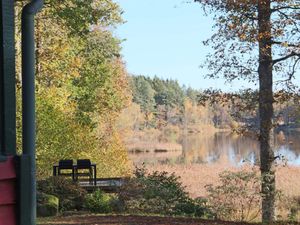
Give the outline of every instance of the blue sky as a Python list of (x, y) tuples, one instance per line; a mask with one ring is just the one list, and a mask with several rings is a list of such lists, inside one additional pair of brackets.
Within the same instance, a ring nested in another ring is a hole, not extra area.
[(212, 20), (204, 16), (199, 5), (195, 3), (185, 3), (188, 1), (178, 0), (116, 0), (120, 5), (124, 11), (123, 17), (127, 22), (116, 29), (116, 35), (122, 39), (126, 39), (122, 45), (123, 48), (122, 53), (126, 62), (129, 73), (137, 75), (141, 74), (151, 76), (157, 75), (162, 78), (170, 78), (178, 80), (180, 84), (199, 89), (204, 89), (212, 87), (227, 90), (238, 90), (228, 83), (225, 87), (223, 79), (215, 80), (203, 79), (207, 69), (199, 68), (199, 65), (205, 61), (205, 55), (211, 50), (207, 47), (203, 46), (202, 41), (206, 40), (212, 33)]

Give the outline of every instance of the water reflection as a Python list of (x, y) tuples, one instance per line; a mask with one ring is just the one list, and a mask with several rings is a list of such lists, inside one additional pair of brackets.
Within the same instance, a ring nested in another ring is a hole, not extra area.
[[(232, 165), (238, 166), (246, 162), (253, 164), (259, 164), (259, 143), (254, 137), (244, 136), (240, 136), (225, 132), (203, 135), (186, 135), (177, 141), (183, 145), (182, 152), (170, 153), (163, 155), (158, 153), (146, 154), (148, 153), (143, 153), (142, 157), (135, 157), (135, 162), (145, 162), (187, 164), (202, 163), (228, 163)], [(274, 139), (274, 143), (275, 155), (281, 156), (277, 161), (280, 163), (286, 163), (290, 165), (300, 165), (300, 132), (294, 131), (282, 132), (284, 131), (275, 132)]]
[(257, 162), (258, 148), (258, 142), (252, 138), (245, 136), (240, 136), (229, 133), (222, 132), (209, 135), (205, 135), (189, 136), (183, 137), (182, 143), (183, 147), (182, 160), (186, 163), (216, 163), (220, 162), (224, 163), (237, 164), (248, 161), (255, 163)]

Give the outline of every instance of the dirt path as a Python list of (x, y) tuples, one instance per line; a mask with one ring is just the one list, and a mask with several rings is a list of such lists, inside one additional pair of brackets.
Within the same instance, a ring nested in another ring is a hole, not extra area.
[[(87, 215), (83, 216), (79, 216), (59, 217), (38, 223), (38, 225), (251, 225), (247, 223), (239, 223), (219, 221), (212, 221), (199, 219), (187, 218), (158, 217), (150, 216), (104, 216)], [(296, 224), (298, 223), (277, 223), (277, 225), (283, 225)]]

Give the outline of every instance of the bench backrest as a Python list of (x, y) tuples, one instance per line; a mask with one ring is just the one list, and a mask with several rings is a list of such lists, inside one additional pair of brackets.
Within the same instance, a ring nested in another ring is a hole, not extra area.
[(91, 168), (91, 161), (88, 159), (78, 159), (77, 162), (77, 168), (80, 169), (87, 169)]
[(59, 169), (73, 169), (73, 160), (66, 159), (68, 160), (60, 160), (59, 163)]

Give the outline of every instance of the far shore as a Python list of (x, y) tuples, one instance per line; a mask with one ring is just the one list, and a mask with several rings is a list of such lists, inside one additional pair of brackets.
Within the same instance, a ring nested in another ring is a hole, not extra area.
[[(177, 143), (180, 138), (185, 135), (182, 129), (174, 136), (178, 137), (171, 141), (169, 140), (159, 141), (159, 136), (163, 137), (163, 139), (169, 139), (162, 133), (164, 132), (154, 129), (146, 132), (145, 131), (137, 132), (132, 136), (136, 137), (132, 140), (125, 140), (126, 146), (128, 152), (138, 153), (145, 152), (163, 152), (178, 151), (182, 151), (182, 144)], [(187, 135), (212, 135), (223, 132), (230, 133), (232, 129), (226, 128), (223, 129), (219, 128), (214, 128), (210, 127), (204, 131), (203, 129), (196, 130), (198, 129), (191, 129), (187, 130)]]
[(152, 142), (137, 142), (126, 146), (129, 152), (137, 153), (144, 152), (163, 152), (178, 151), (182, 151), (182, 145), (177, 143), (172, 143), (164, 142), (166, 143)]

